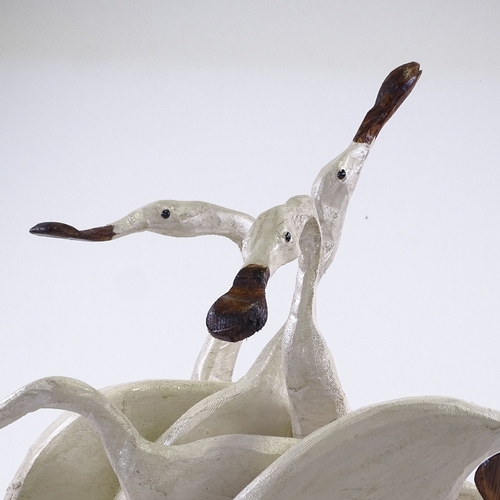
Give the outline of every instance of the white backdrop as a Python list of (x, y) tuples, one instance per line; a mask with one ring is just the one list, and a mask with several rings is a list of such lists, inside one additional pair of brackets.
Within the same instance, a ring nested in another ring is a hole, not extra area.
[[(4, 0), (0, 3), (1, 179), (1, 338), (0, 399), (32, 380), (49, 375), (73, 376), (97, 387), (150, 378), (188, 378), (206, 334), (205, 315), (213, 301), (228, 290), (242, 262), (237, 247), (225, 238), (172, 239), (145, 232), (104, 244), (37, 238), (27, 232), (38, 221), (62, 221), (82, 229), (111, 223), (136, 208), (157, 199), (204, 200), (255, 215), (298, 194), (307, 194), (320, 168), (347, 147), (388, 72), (413, 59), (421, 64), (423, 74), (414, 91), (381, 133), (366, 164), (349, 210), (339, 251), (319, 290), (318, 325), (329, 341), (345, 391), (353, 408), (405, 396), (448, 395), (499, 409), (500, 311), (499, 213), (500, 169), (498, 142), (500, 131), (500, 4), (496, 1), (264, 1), (44, 1)], [(241, 376), (287, 317), (296, 269), (294, 262), (276, 273), (268, 286), (269, 321), (264, 329), (244, 343), (235, 376)], [(44, 409), (0, 431), (0, 492), (5, 490), (32, 442), (59, 412)]]

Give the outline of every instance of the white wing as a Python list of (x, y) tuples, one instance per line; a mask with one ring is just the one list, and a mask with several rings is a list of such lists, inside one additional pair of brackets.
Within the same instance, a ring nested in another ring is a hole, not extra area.
[(238, 495), (236, 500), (292, 500), (296, 499), (325, 500), (455, 500), (466, 477), (484, 459), (500, 449), (500, 413), (455, 399), (434, 397), (422, 397), (394, 401), (373, 406), (353, 412), (309, 435), (277, 460)]

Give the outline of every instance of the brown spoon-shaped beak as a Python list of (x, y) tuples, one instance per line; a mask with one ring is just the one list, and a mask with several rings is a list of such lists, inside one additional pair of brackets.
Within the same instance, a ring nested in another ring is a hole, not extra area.
[(265, 294), (265, 290), (270, 274), (269, 268), (259, 265), (252, 264), (246, 266), (239, 271), (235, 278), (231, 289), (214, 303), (207, 314), (206, 325), (211, 335), (218, 339), (230, 342), (237, 342), (249, 337), (264, 327), (267, 320), (267, 306)]
[(474, 481), (479, 492), (484, 500), (496, 500), (500, 499), (500, 454), (496, 454), (485, 461), (478, 467), (475, 474)]
[(80, 231), (69, 225), (57, 222), (44, 222), (36, 225), (30, 229), (30, 233), (39, 236), (78, 240), (95, 241), (107, 241), (112, 239), (115, 234), (113, 225), (109, 225)]
[(413, 89), (421, 75), (420, 65), (415, 62), (410, 62), (395, 69), (388, 75), (382, 84), (378, 94), (374, 105), (366, 115), (352, 142), (371, 144), (376, 138), (382, 128), (408, 96)]

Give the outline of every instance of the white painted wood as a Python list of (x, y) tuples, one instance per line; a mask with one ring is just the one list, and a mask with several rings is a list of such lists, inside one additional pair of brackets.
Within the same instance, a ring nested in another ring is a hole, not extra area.
[[(476, 489), (463, 480), (480, 461), (500, 449), (500, 413), (450, 398), (417, 398), (384, 403), (350, 413), (332, 356), (315, 322), (315, 297), (318, 283), (335, 257), (347, 208), (377, 130), (366, 135), (370, 144), (353, 142), (343, 153), (321, 170), (313, 185), (310, 196), (300, 195), (262, 213), (254, 220), (251, 216), (204, 202), (156, 201), (103, 228), (106, 236), (112, 226), (113, 239), (145, 230), (176, 237), (189, 237), (212, 234), (228, 237), (240, 247), (245, 265), (256, 264), (267, 267), (271, 276), (279, 267), (299, 258), (295, 290), (288, 319), (241, 381), (229, 383), (241, 343), (229, 344), (209, 338), (201, 350), (190, 382), (161, 381), (130, 384), (126, 390), (115, 387), (101, 393), (82, 382), (57, 376), (36, 381), (17, 391), (0, 405), (0, 428), (39, 408), (58, 408), (77, 413), (83, 417), (64, 416), (51, 426), (33, 447), (6, 495), (8, 499), (102, 499), (139, 500), (207, 498), (272, 499), (328, 499), (468, 500), (480, 498)], [(403, 85), (395, 93), (395, 108), (391, 110), (391, 86), (386, 87), (380, 100), (383, 112), (377, 119), (382, 125), (402, 101), (407, 82), (398, 82)], [(420, 74), (416, 62), (391, 72), (399, 78), (408, 71), (415, 84)], [(79, 231), (67, 226), (69, 233), (81, 239)]]
[(237, 496), (236, 500), (290, 500), (306, 498), (316, 500), (455, 500), (468, 474), (488, 456), (500, 450), (500, 412), (450, 398), (425, 397), (398, 400), (368, 407), (351, 413), (311, 434), (279, 458)]
[[(14, 500), (24, 498), (35, 498), (39, 500), (53, 500), (57, 498), (70, 498), (74, 500), (105, 500), (114, 497), (119, 488), (118, 480), (105, 453), (100, 437), (90, 421), (75, 413), (63, 413), (38, 439), (31, 448), (23, 463), (17, 472), (6, 494), (6, 500)], [(228, 384), (213, 382), (148, 380), (112, 386), (101, 391), (111, 403), (121, 410), (141, 435), (149, 440), (155, 440), (191, 406), (208, 395), (224, 388)]]
[(5, 400), (0, 406), (0, 428), (13, 422), (30, 412), (42, 408), (53, 408), (69, 410), (83, 415), (92, 423), (99, 434), (107, 455), (127, 500), (157, 500), (166, 498), (183, 500), (231, 498), (287, 449), (297, 442), (293, 439), (270, 436), (236, 435), (227, 435), (206, 439), (180, 446), (166, 446), (144, 439), (128, 419), (101, 393), (81, 381), (60, 377), (53, 377), (38, 380), (24, 387)]
[(317, 328), (315, 314), (315, 295), (318, 282), (322, 252), (322, 238), (317, 218), (310, 218), (304, 227), (300, 240), (301, 255), (299, 261), (295, 293), (289, 317), (284, 329), (282, 355), (283, 370), (285, 374), (286, 386), (290, 402), (293, 433), (294, 437), (303, 438), (315, 430), (349, 412), (349, 405), (342, 389), (333, 358), (324, 338)]
[[(164, 235), (178, 237), (193, 237), (205, 235), (217, 235), (224, 236), (232, 240), (240, 247), (242, 242), (254, 220), (251, 216), (246, 214), (205, 202), (199, 201), (188, 201), (162, 200), (154, 202), (135, 210), (112, 224), (115, 234), (114, 239), (130, 234), (143, 231), (149, 231)], [(168, 218), (162, 217), (163, 210), (169, 210)]]

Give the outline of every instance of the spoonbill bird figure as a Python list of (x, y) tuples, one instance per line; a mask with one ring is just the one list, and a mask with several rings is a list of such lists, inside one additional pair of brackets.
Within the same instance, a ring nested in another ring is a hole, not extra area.
[[(312, 430), (345, 414), (348, 406), (337, 376), (331, 355), (322, 337), (312, 333), (314, 282), (319, 280), (330, 264), (337, 248), (348, 203), (371, 145), (384, 124), (411, 91), (420, 76), (419, 64), (409, 63), (391, 72), (382, 85), (374, 107), (366, 116), (348, 149), (322, 170), (314, 183), (311, 196), (298, 196), (261, 214), (256, 220), (245, 214), (202, 202), (161, 201), (150, 204), (109, 225), (82, 231), (61, 223), (42, 223), (31, 229), (32, 234), (93, 241), (106, 241), (140, 231), (148, 230), (167, 235), (188, 237), (206, 234), (216, 234), (228, 237), (240, 247), (245, 262), (230, 291), (217, 301), (206, 316), (210, 333), (220, 339), (237, 340), (253, 334), (264, 324), (267, 313), (264, 285), (277, 268), (304, 254), (300, 244), (306, 222), (314, 218), (319, 222), (316, 238), (321, 251), (316, 249), (316, 265), (311, 267), (311, 259), (301, 258), (291, 313), (288, 320), (243, 379), (196, 404), (179, 418), (160, 439), (166, 444), (191, 442), (203, 437), (237, 432), (288, 437), (293, 431), (302, 437)], [(199, 378), (229, 380), (236, 357), (219, 356), (227, 346), (240, 345), (210, 339), (200, 356), (195, 373), (202, 374)], [(316, 337), (316, 365), (310, 359), (297, 365), (283, 349), (301, 352)], [(297, 386), (306, 375), (309, 390), (298, 391)], [(317, 414), (308, 425), (303, 425), (306, 413)], [(294, 335), (297, 324), (301, 334)], [(299, 310), (301, 302), (308, 305)], [(238, 417), (244, 411), (245, 418)]]
[[(207, 235), (220, 235), (228, 238), (242, 248), (243, 241), (255, 219), (249, 215), (205, 202), (193, 201), (162, 200), (154, 202), (135, 210), (126, 216), (111, 224), (81, 231), (66, 224), (55, 222), (47, 222), (38, 224), (29, 230), (33, 235), (88, 241), (107, 241), (143, 231), (149, 231), (164, 235), (178, 237), (193, 237)], [(241, 344), (222, 342), (209, 335), (195, 363), (192, 379), (197, 380), (231, 381), (235, 363)]]
[[(82, 239), (103, 240), (148, 229), (165, 234), (189, 236), (211, 233), (229, 236), (240, 245), (245, 265), (238, 273), (231, 289), (214, 303), (207, 316), (207, 325), (211, 334), (221, 340), (240, 340), (256, 332), (266, 321), (265, 287), (268, 279), (279, 267), (297, 258), (301, 253), (299, 241), (305, 222), (312, 216), (317, 217), (321, 229), (323, 249), (319, 273), (321, 277), (332, 261), (337, 248), (348, 204), (371, 146), (383, 126), (410, 93), (421, 74), (418, 63), (409, 63), (393, 70), (383, 82), (374, 106), (367, 114), (348, 149), (322, 169), (313, 185), (312, 196), (296, 196), (286, 202), (263, 213), (252, 224), (249, 216), (199, 202), (156, 202), (137, 210), (114, 224), (83, 231), (60, 223), (40, 223), (31, 230), (34, 234)], [(312, 352), (308, 336), (303, 334), (300, 347), (296, 336), (293, 344), (290, 324), (295, 321), (296, 311), (275, 338), (263, 352), (253, 369), (237, 384), (195, 406), (167, 431), (166, 443), (182, 442), (200, 435), (206, 436), (238, 428), (243, 432), (270, 434), (283, 431), (288, 414), (288, 393), (297, 396), (297, 384), (316, 384), (321, 379), (324, 390), (317, 393), (315, 407), (324, 417), (315, 425), (321, 425), (337, 418), (349, 409), (339, 382), (331, 355), (322, 337), (308, 363), (295, 363), (291, 357), (285, 358), (288, 380), (293, 383), (287, 392), (280, 383), (281, 377), (274, 373), (281, 363), (274, 360), (280, 357), (282, 331), (288, 328), (286, 350), (288, 357), (292, 344), (297, 352)], [(244, 419), (234, 419), (238, 408), (248, 408)], [(197, 228), (194, 220), (207, 218), (206, 228)], [(302, 285), (296, 291), (293, 304), (301, 302)], [(168, 222), (179, 208), (184, 217), (175, 216), (172, 227)], [(252, 425), (248, 413), (250, 407), (257, 425)], [(272, 408), (274, 412), (273, 418), (262, 419)], [(312, 332), (313, 324), (310, 320), (304, 331)], [(220, 345), (212, 345), (210, 352), (221, 349)], [(222, 425), (222, 412), (225, 416), (226, 425)], [(307, 304), (312, 310), (312, 298)], [(204, 358), (218, 358), (212, 354)], [(307, 391), (300, 391), (302, 399)], [(309, 343), (309, 351), (303, 351)], [(307, 371), (307, 380), (302, 380)]]
[[(299, 254), (296, 231), (301, 229), (305, 215), (299, 213), (292, 198), (284, 205), (272, 208), (262, 214), (255, 220), (249, 215), (205, 202), (193, 201), (184, 202), (169, 200), (155, 202), (138, 209), (112, 224), (81, 231), (69, 225), (57, 222), (46, 222), (35, 225), (30, 231), (34, 235), (91, 241), (106, 241), (144, 230), (177, 237), (189, 237), (211, 234), (225, 236), (237, 243), (243, 253), (244, 265), (237, 275), (230, 291), (214, 303), (207, 316), (207, 327), (213, 337), (230, 342), (237, 342), (252, 335), (263, 327), (267, 319), (267, 306), (265, 298), (265, 287), (270, 276), (281, 266), (297, 258)], [(420, 76), (421, 72), (418, 64), (413, 62), (398, 67), (387, 76), (382, 85), (373, 108), (367, 113), (350, 146), (334, 160), (323, 168), (313, 185), (312, 196), (323, 236), (324, 252), (321, 275), (326, 271), (336, 252), (348, 204), (371, 146), (384, 125), (411, 92)], [(210, 358), (214, 371), (217, 364)], [(221, 348), (219, 343), (213, 349)], [(210, 378), (210, 370), (205, 378)], [(197, 369), (196, 374), (204, 370)]]
[[(40, 407), (55, 407), (73, 410), (88, 417), (98, 429), (108, 456), (123, 488), (115, 500), (161, 498), (166, 490), (171, 498), (197, 498), (201, 489), (204, 498), (231, 498), (240, 491), (238, 499), (331, 498), (346, 498), (340, 495), (350, 488), (357, 492), (373, 491), (369, 498), (415, 498), (415, 487), (410, 484), (413, 477), (401, 451), (415, 461), (420, 458), (428, 479), (417, 488), (418, 498), (457, 498), (455, 494), (463, 482), (461, 471), (469, 472), (481, 456), (500, 447), (500, 414), (455, 400), (444, 398), (419, 398), (384, 404), (355, 412), (327, 425), (300, 441), (274, 436), (237, 435), (230, 428), (225, 435), (207, 439), (191, 439), (189, 443), (177, 447), (150, 443), (140, 437), (135, 429), (107, 399), (81, 382), (68, 379), (44, 379), (28, 386), (7, 400), (0, 408), (0, 426)], [(319, 273), (321, 249), (321, 234), (316, 219), (312, 216), (304, 226), (299, 242), (301, 250), (295, 295), (302, 298), (309, 295), (309, 300), (294, 301), (290, 316), (306, 322), (311, 321), (316, 277)], [(223, 482), (213, 481), (207, 491), (204, 481), (215, 471), (206, 463), (216, 449), (232, 462), (230, 468), (216, 460), (217, 473), (222, 469), (227, 477)], [(459, 500), (474, 499), (477, 492), (468, 485), (460, 488)], [(305, 412), (296, 419), (301, 424), (312, 418)], [(367, 465), (375, 461), (379, 468), (371, 467), (368, 480), (366, 476)], [(182, 478), (189, 473), (190, 480), (187, 487)], [(437, 495), (438, 487), (447, 493), (446, 497)], [(350, 467), (349, 453), (357, 458)], [(468, 441), (467, 453), (460, 452)], [(241, 488), (259, 473), (255, 481)], [(253, 468), (247, 466), (246, 460), (252, 461)], [(220, 423), (223, 427), (228, 423), (222, 418)], [(312, 481), (315, 487), (303, 487)], [(263, 447), (269, 453), (261, 455)], [(477, 456), (471, 458), (471, 448)], [(351, 496), (347, 498), (366, 498), (362, 496)], [(125, 446), (130, 440), (134, 446)], [(450, 464), (448, 456), (455, 457)], [(330, 475), (334, 469), (335, 481)], [(386, 481), (379, 485), (380, 477)], [(299, 310), (303, 303), (305, 312)], [(277, 481), (285, 476), (287, 481)], [(188, 472), (195, 467), (195, 473)]]
[[(314, 321), (316, 286), (332, 262), (338, 246), (347, 207), (369, 151), (380, 130), (413, 89), (421, 73), (417, 63), (408, 63), (392, 71), (383, 83), (373, 108), (368, 112), (348, 149), (321, 170), (313, 185), (311, 196), (296, 196), (256, 217), (202, 202), (160, 201), (144, 206), (113, 224), (81, 231), (62, 223), (40, 223), (31, 229), (32, 234), (92, 241), (105, 241), (143, 230), (179, 237), (215, 234), (228, 237), (240, 247), (244, 262), (229, 291), (214, 302), (207, 315), (206, 323), (211, 336), (201, 351), (191, 382), (157, 382), (148, 400), (148, 384), (137, 383), (121, 396), (124, 401), (137, 389), (143, 390), (145, 405), (156, 400), (153, 394), (160, 384), (165, 391), (181, 384), (180, 392), (196, 392), (172, 423), (173, 411), (165, 411), (164, 432), (153, 444), (139, 435), (140, 422), (133, 423), (109, 401), (118, 395), (108, 390), (108, 397), (79, 381), (61, 378), (42, 379), (20, 390), (0, 405), (0, 427), (5, 425), (41, 407), (62, 408), (80, 414), (95, 427), (122, 489), (116, 499), (205, 498), (278, 499), (282, 498), (417, 499), (464, 500), (480, 494), (463, 483), (466, 473), (500, 447), (500, 414), (447, 398), (423, 398), (387, 403), (350, 413), (330, 352)], [(267, 319), (266, 284), (277, 268), (299, 257), (295, 290), (288, 319), (244, 377), (234, 384), (223, 383), (230, 381), (240, 342), (262, 329)], [(65, 438), (73, 438), (80, 420), (65, 420), (34, 450), (8, 493), (8, 499), (21, 498), (30, 474), (34, 476), (64, 449)], [(493, 458), (480, 469), (478, 484), (484, 499), (493, 500), (489, 493), (496, 462)], [(96, 450), (95, 438), (89, 435), (80, 463)], [(157, 432), (161, 424), (160, 405), (150, 405)], [(69, 495), (75, 500), (86, 498), (88, 490)], [(113, 498), (117, 488), (110, 488), (102, 498)], [(417, 465), (413, 469), (405, 464), (409, 457)], [(95, 476), (87, 475), (89, 486)], [(141, 431), (149, 433), (148, 424)]]

